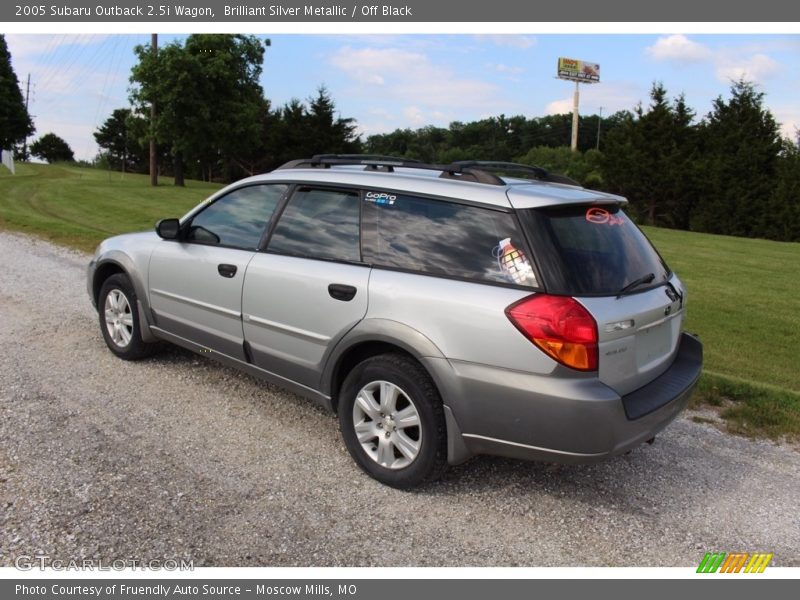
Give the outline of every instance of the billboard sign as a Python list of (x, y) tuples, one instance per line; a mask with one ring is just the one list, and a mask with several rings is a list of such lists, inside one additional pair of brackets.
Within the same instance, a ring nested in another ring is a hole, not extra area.
[(587, 83), (599, 83), (600, 79), (600, 65), (596, 63), (561, 57), (558, 60), (558, 78)]

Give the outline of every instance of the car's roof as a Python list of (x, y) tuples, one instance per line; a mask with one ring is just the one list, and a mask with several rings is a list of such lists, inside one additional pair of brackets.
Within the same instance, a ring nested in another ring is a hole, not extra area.
[(623, 197), (570, 185), (525, 179), (502, 178), (506, 185), (495, 185), (440, 177), (441, 171), (396, 167), (393, 172), (367, 170), (361, 165), (345, 165), (326, 168), (302, 168), (282, 169), (242, 180), (225, 189), (258, 183), (275, 182), (337, 184), (397, 193), (419, 194), (459, 199), (497, 207), (521, 209), (565, 204), (602, 203), (627, 203)]

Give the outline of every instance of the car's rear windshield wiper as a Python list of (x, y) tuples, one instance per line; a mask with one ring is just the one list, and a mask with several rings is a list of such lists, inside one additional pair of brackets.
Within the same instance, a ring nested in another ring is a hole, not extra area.
[(624, 286), (617, 294), (617, 298), (619, 298), (635, 288), (641, 285), (651, 283), (655, 278), (655, 274), (651, 272), (643, 276), (638, 278)]

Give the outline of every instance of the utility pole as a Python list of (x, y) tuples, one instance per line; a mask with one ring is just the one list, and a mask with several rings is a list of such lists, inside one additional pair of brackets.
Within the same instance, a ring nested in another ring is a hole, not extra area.
[[(30, 72), (27, 77), (27, 81), (25, 99), (25, 105), (26, 113), (29, 114), (28, 111), (29, 104), (30, 86), (31, 74), (30, 76)], [(26, 135), (23, 143), (22, 160), (28, 161), (27, 148), (27, 135)]]
[[(158, 178), (157, 151), (155, 135), (156, 105), (154, 96), (151, 100), (150, 127), (150, 143), (149, 147), (150, 169), (150, 180), (151, 186), (158, 186)], [(157, 55), (157, 34), (152, 34), (151, 39), (151, 50), (154, 60)]]
[(599, 115), (597, 133), (596, 149), (599, 151), (600, 137), (601, 130), (602, 116), (603, 107), (601, 106), (599, 111)]

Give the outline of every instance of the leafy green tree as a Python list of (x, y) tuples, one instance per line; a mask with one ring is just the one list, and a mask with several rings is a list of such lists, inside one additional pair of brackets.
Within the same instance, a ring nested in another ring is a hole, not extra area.
[(143, 141), (147, 126), (145, 119), (134, 114), (130, 109), (120, 108), (113, 111), (111, 115), (93, 135), (99, 147), (105, 151), (105, 157), (109, 168), (123, 171), (140, 172), (147, 169), (149, 157), (149, 149)]
[(30, 148), (31, 154), (40, 158), (50, 163), (61, 162), (70, 162), (74, 161), (74, 153), (65, 140), (53, 133), (47, 133), (32, 143)]
[(756, 90), (755, 84), (742, 80), (732, 83), (730, 100), (726, 101), (720, 96), (713, 103), (713, 110), (706, 117), (700, 130), (704, 167), (702, 200), (693, 216), (692, 227), (701, 231), (751, 237), (763, 235), (766, 221), (772, 217), (769, 213), (768, 206), (775, 191), (778, 158), (782, 145), (778, 124), (768, 109), (763, 106), (764, 94)]
[(144, 112), (154, 99), (158, 114), (154, 126), (158, 143), (168, 144), (172, 151), (176, 185), (183, 185), (185, 163), (196, 164), (204, 178), (211, 179), (215, 170), (219, 171), (238, 156), (242, 148), (255, 148), (261, 133), (260, 118), (265, 106), (260, 80), (264, 53), (264, 43), (254, 36), (236, 35), (196, 34), (188, 37), (183, 45), (177, 41), (162, 47), (154, 56), (149, 46), (137, 46), (135, 50), (139, 61), (132, 70), (132, 101)]
[(196, 72), (198, 68), (183, 49), (179, 42), (174, 42), (158, 49), (157, 54), (153, 54), (149, 45), (141, 45), (134, 48), (139, 61), (132, 69), (131, 82), (134, 86), (131, 90), (131, 101), (139, 108), (142, 113), (147, 114), (153, 101), (157, 109), (157, 118), (151, 125), (150, 135), (154, 136), (159, 145), (168, 147), (173, 158), (175, 185), (184, 186), (183, 166), (184, 164), (183, 153), (191, 148), (188, 138), (193, 118), (193, 112), (198, 108), (199, 100), (196, 95)]
[(405, 157), (410, 157), (409, 149), (416, 136), (416, 132), (408, 128), (404, 129), (398, 129), (392, 132), (383, 134), (374, 134), (368, 137), (365, 146), (366, 151), (370, 153), (392, 156)]
[(519, 132), (514, 129), (513, 122), (516, 118), (508, 119), (504, 114), (497, 117), (492, 117), (469, 123), (453, 122), (449, 128), (449, 133), (447, 158), (505, 161), (510, 161), (515, 154), (519, 154), (521, 149)]
[[(570, 146), (572, 119), (572, 113), (563, 113), (561, 114), (549, 115), (528, 120), (521, 129), (523, 152), (533, 147), (547, 146), (552, 147)], [(596, 115), (579, 116), (578, 151), (583, 152), (597, 147), (597, 125), (600, 117)], [(615, 127), (614, 118), (607, 117), (602, 119), (601, 129), (603, 133), (601, 137), (601, 142), (605, 139), (605, 135)]]
[(544, 146), (533, 148), (524, 155), (517, 158), (515, 162), (541, 167), (551, 172), (565, 175), (577, 181), (586, 187), (599, 188), (603, 185), (601, 165), (602, 155), (599, 151), (592, 149), (585, 152), (572, 152), (570, 148), (565, 146), (555, 148)]
[(19, 86), (19, 82), (11, 64), (11, 56), (4, 35), (0, 34), (0, 148), (9, 149), (20, 143), (28, 136), (33, 134), (35, 130), (33, 123), (27, 109)]
[[(415, 140), (411, 144), (408, 150), (408, 156), (412, 158), (434, 163), (441, 162), (449, 162), (449, 160), (443, 160), (441, 155), (449, 148), (453, 147), (450, 141), (450, 136), (447, 130), (432, 126), (428, 126), (417, 130), (417, 135)], [(470, 157), (464, 156), (460, 158), (468, 158)]]
[(201, 113), (197, 114), (191, 142), (195, 150), (192, 154), (198, 158), (207, 175), (206, 179), (211, 180), (215, 170), (222, 171), (223, 178), (228, 169), (228, 163), (237, 157), (245, 156), (258, 145), (260, 133), (259, 118), (268, 109), (260, 82), (265, 49), (264, 42), (255, 36), (203, 34), (197, 34), (187, 37), (185, 49), (200, 65), (200, 77), (198, 82), (203, 100)]
[[(501, 115), (467, 123), (458, 121), (453, 122), (446, 128), (427, 126), (416, 130), (399, 129), (389, 133), (370, 135), (365, 142), (366, 152), (414, 158), (429, 162), (446, 163), (456, 160), (481, 160), (510, 161), (525, 154), (533, 149), (544, 147), (558, 148), (569, 145), (572, 114), (554, 115), (529, 119), (520, 115), (509, 117)], [(600, 117), (596, 115), (581, 117), (578, 149), (584, 153), (597, 147), (597, 128)], [(605, 140), (605, 135), (617, 127), (621, 121), (619, 114), (602, 119), (601, 126), (603, 134), (600, 140)]]

